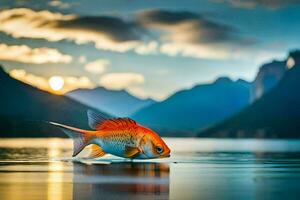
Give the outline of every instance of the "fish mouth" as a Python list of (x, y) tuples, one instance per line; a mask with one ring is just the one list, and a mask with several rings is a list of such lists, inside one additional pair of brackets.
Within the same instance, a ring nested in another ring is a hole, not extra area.
[(166, 158), (170, 157), (170, 154), (165, 154), (167, 155), (161, 155), (160, 158)]

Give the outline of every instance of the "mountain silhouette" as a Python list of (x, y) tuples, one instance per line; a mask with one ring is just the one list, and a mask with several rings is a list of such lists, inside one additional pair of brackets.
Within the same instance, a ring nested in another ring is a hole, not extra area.
[(77, 89), (70, 92), (65, 95), (69, 97), (90, 106), (106, 112), (112, 115), (120, 117), (126, 117), (130, 115), (138, 110), (155, 103), (155, 101), (151, 99), (146, 99), (144, 100), (136, 97), (130, 94), (125, 90), (109, 90), (103, 87), (99, 87), (92, 89)]
[(228, 117), (248, 105), (250, 98), (250, 88), (251, 84), (243, 80), (232, 81), (230, 78), (223, 77), (210, 84), (204, 84), (198, 85), (190, 89), (177, 92), (165, 100), (154, 104), (142, 109), (133, 115), (132, 118), (143, 124), (151, 127), (161, 132), (161, 134), (167, 134), (167, 132), (178, 134), (180, 132), (182, 136), (191, 136), (191, 133), (197, 129), (202, 129)]
[(0, 137), (56, 137), (54, 136), (64, 137), (64, 134), (43, 121), (52, 121), (78, 127), (83, 128), (88, 128), (86, 112), (90, 108), (65, 96), (55, 95), (38, 89), (34, 87), (12, 78), (5, 72), (0, 65), (0, 91), (1, 95), (0, 102), (1, 107), (0, 112), (0, 129), (1, 133)]
[(253, 80), (253, 85), (251, 93), (252, 102), (258, 99), (266, 93), (271, 89), (277, 85), (277, 84), (281, 79), (284, 75), (288, 68), (285, 61), (279, 61), (273, 60), (272, 62), (264, 64), (260, 67), (259, 71), (254, 81)]
[(204, 137), (269, 137), (292, 138), (299, 138), (300, 136), (300, 81), (300, 51), (295, 51), (290, 53), (288, 59), (293, 59), (294, 64), (292, 68), (287, 71), (284, 76), (278, 84), (266, 94), (251, 105), (240, 112), (231, 118), (213, 127), (199, 133), (199, 136)]

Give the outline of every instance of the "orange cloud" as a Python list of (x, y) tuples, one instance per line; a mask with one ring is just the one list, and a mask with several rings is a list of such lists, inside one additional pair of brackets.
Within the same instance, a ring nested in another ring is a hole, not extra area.
[(132, 86), (141, 84), (145, 82), (145, 79), (143, 75), (142, 74), (134, 73), (126, 72), (128, 73), (112, 73), (106, 74), (102, 76), (99, 82), (100, 84), (101, 85), (109, 89), (127, 89), (131, 87)]
[(85, 66), (85, 70), (92, 73), (99, 74), (103, 73), (106, 69), (107, 67), (110, 63), (110, 61), (106, 59), (99, 59), (97, 60), (96, 60), (86, 64)]
[(69, 63), (72, 61), (72, 57), (69, 55), (63, 54), (56, 49), (48, 48), (45, 47), (41, 48), (30, 48), (29, 46), (23, 45), (13, 45), (1, 44), (0, 42), (0, 60), (12, 61), (26, 63), (36, 64), (55, 63)]
[(63, 94), (72, 90), (80, 88), (92, 88), (95, 86), (94, 85), (88, 77), (83, 76), (79, 77), (69, 76), (61, 76), (64, 82), (63, 87), (59, 90), (57, 91), (52, 89), (50, 85), (49, 80), (51, 77), (49, 79), (45, 77), (36, 75), (29, 73), (22, 69), (14, 69), (9, 72), (10, 76), (25, 83), (29, 84), (42, 90), (48, 91), (57, 94)]

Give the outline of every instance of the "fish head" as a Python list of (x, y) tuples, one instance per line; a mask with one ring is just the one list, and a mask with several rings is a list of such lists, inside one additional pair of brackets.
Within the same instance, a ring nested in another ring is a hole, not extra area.
[(152, 130), (147, 128), (143, 128), (143, 135), (141, 140), (140, 147), (142, 149), (143, 153), (142, 153), (145, 158), (161, 158), (170, 157), (170, 153), (171, 151), (170, 149), (160, 136), (155, 132)]

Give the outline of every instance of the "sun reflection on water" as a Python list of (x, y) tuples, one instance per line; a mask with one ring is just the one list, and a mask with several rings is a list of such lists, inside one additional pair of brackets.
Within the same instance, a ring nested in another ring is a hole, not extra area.
[[(66, 184), (65, 181), (69, 179), (70, 181), (72, 178), (72, 173), (70, 173), (71, 178), (70, 176), (66, 179), (64, 171), (65, 170), (63, 162), (59, 161), (50, 161), (48, 167), (48, 172), (49, 170), (47, 181), (48, 184), (47, 189), (47, 199), (50, 200), (58, 200), (69, 199), (73, 199), (72, 194), (73, 187), (72, 184)], [(57, 158), (62, 157), (62, 149), (60, 148), (60, 144), (54, 141), (55, 142), (52, 142), (48, 149), (48, 156), (53, 159), (53, 158)]]

